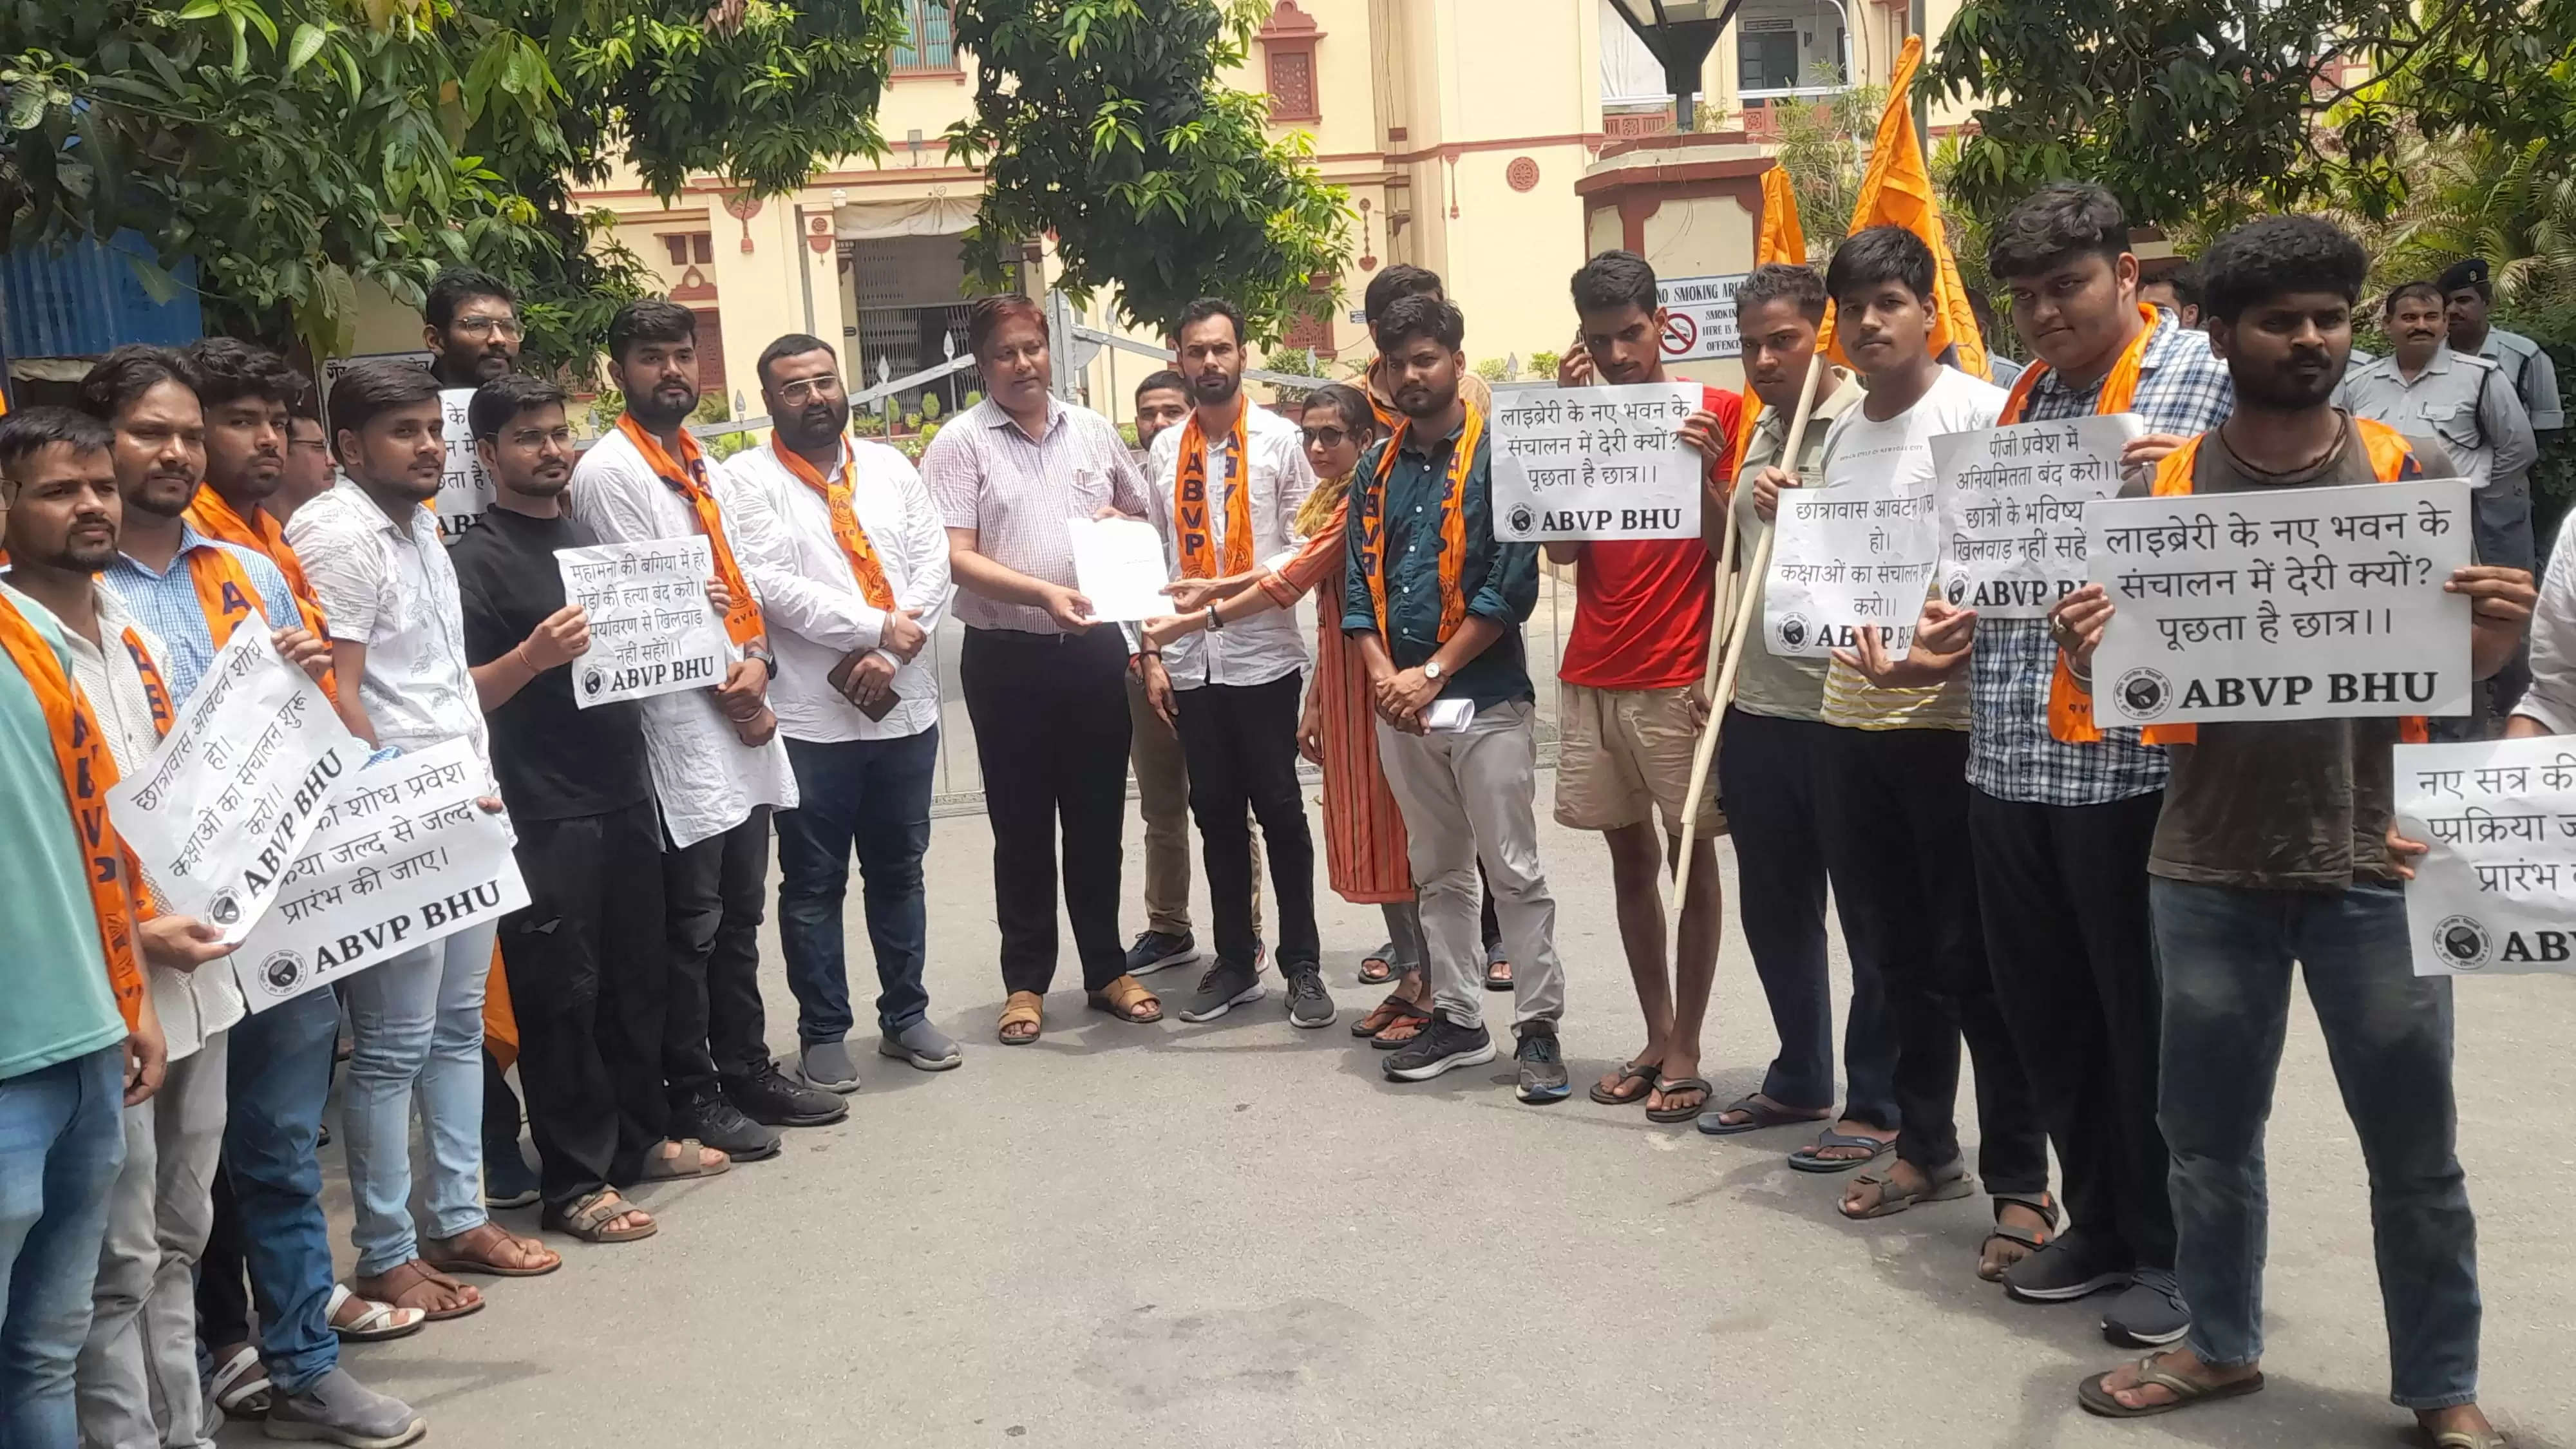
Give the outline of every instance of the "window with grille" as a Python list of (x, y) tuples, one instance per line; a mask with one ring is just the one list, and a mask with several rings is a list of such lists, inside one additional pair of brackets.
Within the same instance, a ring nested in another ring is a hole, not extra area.
[(891, 62), (894, 72), (948, 72), (957, 69), (953, 36), (953, 19), (950, 0), (903, 0), (906, 22), (906, 36), (893, 48)]

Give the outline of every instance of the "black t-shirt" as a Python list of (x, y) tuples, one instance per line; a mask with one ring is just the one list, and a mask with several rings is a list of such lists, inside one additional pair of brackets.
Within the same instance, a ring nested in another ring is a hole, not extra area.
[[(639, 706), (630, 701), (579, 709), (573, 701), (567, 665), (538, 676), (487, 717), (495, 771), (505, 803), (516, 818), (556, 820), (614, 812), (652, 798)], [(448, 552), (458, 579), (469, 663), (480, 667), (510, 652), (567, 601), (554, 550), (595, 544), (597, 540), (568, 517), (542, 519), (495, 507)]]

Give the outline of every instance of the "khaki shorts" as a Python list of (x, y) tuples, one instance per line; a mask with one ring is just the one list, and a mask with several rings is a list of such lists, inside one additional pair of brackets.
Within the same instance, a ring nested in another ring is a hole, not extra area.
[[(1659, 813), (1668, 833), (1678, 834), (1699, 732), (1688, 687), (1643, 691), (1609, 691), (1560, 681), (1559, 742), (1554, 819), (1571, 828), (1604, 831), (1648, 822)], [(1694, 833), (1703, 840), (1725, 832), (1724, 820), (1715, 807), (1715, 771), (1713, 762)]]

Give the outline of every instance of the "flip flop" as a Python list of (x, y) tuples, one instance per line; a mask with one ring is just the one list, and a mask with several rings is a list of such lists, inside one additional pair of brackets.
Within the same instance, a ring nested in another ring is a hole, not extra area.
[[(333, 1283), (326, 1310), (326, 1320), (337, 1337), (345, 1342), (379, 1342), (406, 1337), (421, 1330), (428, 1319), (424, 1310), (361, 1298), (343, 1283)], [(338, 1320), (342, 1306), (352, 1300), (364, 1304), (367, 1310), (345, 1325)]]
[(1352, 1036), (1360, 1038), (1373, 1038), (1383, 1031), (1402, 1022), (1428, 1019), (1429, 1011), (1399, 994), (1391, 994), (1351, 1028)]
[[(1828, 1108), (1812, 1113), (1798, 1113), (1761, 1099), (1759, 1094), (1748, 1094), (1715, 1111), (1702, 1111), (1697, 1118), (1697, 1130), (1706, 1135), (1719, 1136), (1734, 1135), (1784, 1126), (1830, 1120)], [(1751, 1120), (1730, 1125), (1718, 1119), (1731, 1112), (1750, 1113)]]
[(1619, 1073), (1618, 1082), (1623, 1088), (1628, 1082), (1641, 1081), (1647, 1084), (1647, 1089), (1624, 1095), (1605, 1090), (1597, 1080), (1590, 1088), (1589, 1095), (1594, 1102), (1612, 1106), (1636, 1105), (1651, 1093), (1659, 1071), (1658, 1064), (1633, 1062), (1623, 1063)]
[(1654, 1084), (1654, 1090), (1670, 1095), (1677, 1092), (1695, 1090), (1701, 1094), (1701, 1100), (1686, 1108), (1649, 1108), (1645, 1114), (1650, 1122), (1667, 1125), (1693, 1121), (1705, 1111), (1708, 1098), (1713, 1094), (1713, 1087), (1704, 1078), (1670, 1079), (1659, 1076)]
[(1926, 1186), (1918, 1190), (1903, 1189), (1890, 1177), (1864, 1175), (1854, 1180), (1856, 1185), (1876, 1185), (1882, 1189), (1877, 1203), (1856, 1213), (1837, 1204), (1837, 1211), (1848, 1219), (1856, 1221), (1871, 1220), (1903, 1212), (1920, 1203), (1950, 1200), (1969, 1195), (1975, 1188), (1963, 1161), (1953, 1161), (1945, 1170), (1947, 1175), (1935, 1175)]
[(1357, 979), (1360, 984), (1373, 986), (1386, 984), (1394, 980), (1396, 975), (1393, 959), (1393, 943), (1388, 942), (1364, 957), (1358, 969)]
[(2139, 1407), (2124, 1405), (2103, 1385), (2110, 1375), (2109, 1371), (2086, 1378), (2078, 1387), (2078, 1402), (2083, 1409), (2100, 1417), (2125, 1419), (2153, 1416), (2204, 1402), (2249, 1395), (2265, 1387), (2264, 1376), (2258, 1372), (2249, 1378), (2225, 1383), (2200, 1383), (2178, 1377), (2155, 1367), (2156, 1354), (2149, 1354), (2137, 1362), (2139, 1384), (2163, 1387), (2176, 1397), (2167, 1402)]
[[(1868, 1165), (1896, 1151), (1893, 1139), (1883, 1141), (1866, 1135), (1843, 1133), (1827, 1130), (1812, 1144), (1794, 1151), (1787, 1157), (1788, 1165), (1795, 1170), (1814, 1173), (1839, 1173)], [(1821, 1150), (1836, 1147), (1869, 1149), (1868, 1157), (1828, 1158), (1815, 1155)]]
[(217, 1407), (232, 1419), (264, 1417), (269, 1409), (273, 1387), (257, 1346), (243, 1345), (216, 1367), (209, 1384), (209, 1392)]

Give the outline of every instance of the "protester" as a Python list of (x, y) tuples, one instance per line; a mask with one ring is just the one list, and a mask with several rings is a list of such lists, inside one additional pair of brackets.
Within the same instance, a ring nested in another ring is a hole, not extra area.
[[(1994, 1203), (1996, 1227), (1981, 1255), (1981, 1276), (1997, 1275), (2056, 1228), (2056, 1207), (2046, 1194), (2046, 1149), (2025, 1078), (1995, 1000), (1968, 854), (1967, 689), (1957, 680), (1926, 687), (1880, 687), (1839, 657), (1828, 668), (1824, 698), (1824, 836), (1834, 887), (1857, 908), (1845, 917), (1848, 946), (1878, 961), (1899, 1043), (1893, 1085), (1900, 1116), (1892, 1170), (1860, 1176), (1842, 1196), (1845, 1217), (1875, 1218), (1974, 1191), (1958, 1141), (1955, 1108), (1962, 1034), (1974, 1059), (1980, 1133), (1978, 1173)], [(1932, 479), (1931, 437), (1992, 426), (2005, 400), (2002, 390), (1936, 363), (1929, 357), (1935, 266), (1930, 248), (1903, 227), (1877, 226), (1858, 232), (1837, 249), (1827, 275), (1843, 344), (1868, 390), (1862, 405), (1836, 419), (1821, 463), (1827, 490), (1875, 484), (1928, 495)], [(1798, 480), (1775, 466), (1753, 479), (1761, 506)]]
[(575, 460), (562, 390), (549, 380), (506, 374), (479, 387), (468, 413), (482, 467), (495, 484), (494, 508), (449, 550), (460, 592), (466, 657), (490, 734), (494, 770), (517, 835), (514, 849), (530, 902), (502, 919), (498, 933), (518, 1037), (517, 1064), (539, 1162), (544, 1225), (590, 1242), (625, 1242), (653, 1234), (658, 1222), (616, 1190), (634, 1182), (710, 1175), (728, 1170), (730, 1158), (693, 1140), (673, 1140), (661, 1073), (664, 1016), (670, 987), (661, 852), (639, 706), (630, 700), (577, 708), (568, 666), (586, 650), (588, 621), (567, 598), (556, 551), (597, 542), (562, 511)]
[(513, 372), (517, 362), (523, 333), (513, 289), (498, 279), (480, 271), (458, 268), (442, 271), (432, 282), (423, 304), (423, 341), (431, 356), (430, 372), (441, 389), (475, 388)]
[[(1342, 627), (1353, 635), (1370, 675), (1382, 763), (1405, 818), (1412, 871), (1420, 886), (1435, 1010), (1429, 1027), (1385, 1062), (1390, 1079), (1414, 1082), (1491, 1060), (1496, 1051), (1482, 1018), (1474, 868), (1484, 862), (1513, 964), (1518, 1097), (1533, 1104), (1562, 1100), (1570, 1090), (1557, 1032), (1565, 985), (1553, 942), (1555, 907), (1536, 856), (1534, 698), (1520, 631), (1537, 598), (1537, 546), (1499, 543), (1493, 535), (1486, 416), (1461, 396), (1464, 322), (1454, 305), (1417, 295), (1391, 304), (1374, 329), (1381, 369), (1406, 420), (1362, 461), (1353, 488)], [(1427, 717), (1436, 703), (1469, 717), (1433, 730)]]
[[(1724, 922), (1714, 838), (1722, 829), (1713, 797), (1688, 798), (1698, 738), (1709, 710), (1706, 666), (1716, 606), (1713, 552), (1721, 551), (1739, 397), (1703, 387), (1699, 407), (1681, 426), (1680, 435), (1706, 459), (1702, 538), (1547, 543), (1548, 559), (1575, 568), (1576, 614), (1560, 663), (1555, 818), (1560, 825), (1602, 833), (1609, 850), (1620, 937), (1646, 1024), (1646, 1045), (1591, 1090), (1593, 1101), (1620, 1106), (1643, 1102), (1649, 1121), (1684, 1123), (1700, 1117), (1712, 1089), (1699, 1074), (1701, 1037)], [(1661, 358), (1665, 322), (1653, 269), (1633, 252), (1603, 251), (1572, 275), (1571, 287), (1582, 346), (1559, 365), (1560, 385), (1636, 385), (1668, 382)], [(1668, 973), (1661, 881), (1686, 815), (1695, 818), (1690, 894), (1683, 904)]]
[(2141, 280), (2138, 287), (2139, 302), (2156, 307), (2162, 312), (2171, 314), (2178, 326), (2189, 332), (2201, 329), (2201, 291), (2197, 264), (2187, 261), (2174, 266), (2158, 276)]
[(924, 648), (942, 620), (950, 598), (947, 538), (939, 516), (911, 463), (887, 445), (853, 439), (837, 353), (817, 337), (792, 333), (770, 344), (758, 362), (764, 405), (774, 427), (769, 446), (745, 450), (729, 463), (736, 539), (747, 576), (762, 599), (782, 673), (772, 694), (800, 803), (778, 814), (780, 940), (796, 999), (802, 1075), (810, 1085), (846, 1094), (860, 1085), (843, 1040), (852, 1026), (842, 913), (854, 848), (861, 868), (868, 936), (881, 988), (876, 1007), (880, 1054), (930, 1072), (961, 1063), (959, 1045), (927, 1021), (925, 856), (938, 747), (939, 685)]
[[(1736, 863), (1741, 926), (1767, 999), (1779, 1045), (1758, 1089), (1699, 1119), (1699, 1131), (1729, 1135), (1827, 1119), (1834, 1106), (1833, 1021), (1827, 966), (1827, 870), (1821, 814), (1826, 728), (1821, 722), (1827, 661), (1779, 655), (1748, 636), (1719, 738), (1716, 766)], [(1828, 301), (1821, 277), (1805, 265), (1775, 263), (1757, 267), (1740, 285), (1736, 299), (1746, 381), (1763, 405), (1739, 468), (1741, 479), (1780, 466), (1813, 360)], [(1892, 1085), (1896, 1048), (1878, 957), (1863, 948), (1857, 900), (1847, 891), (1838, 896), (1852, 977), (1843, 1038), (1848, 1104), (1817, 1141), (1791, 1158), (1792, 1167), (1819, 1172), (1844, 1171), (1891, 1150), (1898, 1120)], [(1819, 372), (1794, 471), (1802, 487), (1823, 486), (1822, 457), (1831, 428), (1862, 396), (1849, 371), (1827, 364)], [(1734, 489), (1739, 559), (1749, 559), (1771, 526), (1749, 486)], [(1767, 578), (1753, 574), (1741, 607), (1762, 618)]]
[(2516, 389), (2497, 360), (2446, 346), (2445, 300), (2433, 282), (2405, 283), (2389, 292), (2382, 305), (2382, 329), (2393, 343), (2393, 354), (2346, 372), (2339, 399), (2352, 414), (2423, 436), (2436, 437), (2474, 491), (2477, 556), (2481, 562), (2531, 570), (2536, 562), (2528, 473), (2538, 454), (2532, 421)]
[(1165, 430), (1180, 425), (1192, 409), (1188, 382), (1178, 370), (1164, 367), (1148, 375), (1138, 384), (1134, 396), (1134, 426), (1137, 442), (1133, 457), (1140, 471), (1148, 465), (1154, 440)]
[(204, 338), (181, 353), (205, 419), (206, 474), (186, 513), (186, 521), (205, 536), (255, 552), (276, 566), (292, 591), (303, 629), (327, 641), (326, 621), (298, 557), (286, 541), (281, 519), (268, 510), (289, 470), (293, 444), (289, 409), (311, 384), (275, 354), (231, 338)]
[(275, 490), (262, 503), (263, 510), (282, 528), (296, 510), (332, 487), (336, 479), (327, 439), (318, 416), (306, 411), (291, 411), (287, 424), (289, 441), (286, 459)]
[[(2289, 1011), (2292, 960), (2297, 960), (2366, 1161), (2395, 1400), (2443, 1449), (2496, 1449), (2504, 1443), (2475, 1404), (2479, 1305), (2472, 1217), (2456, 1148), (2450, 981), (2412, 975), (2400, 860), (2387, 842), (2394, 804), (2389, 749), (2402, 737), (2422, 738), (2421, 723), (2379, 718), (2152, 726), (2145, 740), (2166, 746), (2173, 765), (2148, 867), (2162, 1006), (2159, 1118), (2173, 1155), (2171, 1184), (2178, 1234), (2177, 1277), (2193, 1321), (2184, 1345), (2083, 1381), (2078, 1401), (2096, 1415), (2136, 1417), (2262, 1389), (2260, 1288), (2267, 1223), (2262, 1144)], [(2348, 417), (2332, 404), (2368, 259), (2350, 236), (2317, 217), (2268, 217), (2222, 236), (2204, 259), (2210, 340), (2232, 376), (2236, 406), (2223, 423), (2157, 465), (2155, 495), (2224, 493), (2442, 476), (2453, 468), (2440, 443)], [(2442, 587), (2471, 601), (2473, 677), (2490, 676), (2513, 652), (2535, 597), (2527, 572), (2482, 564), (2458, 570)], [(2074, 690), (2082, 689), (2113, 605), (2095, 584), (2060, 603), (2052, 620)], [(2070, 708), (2061, 734), (2084, 734)]]

